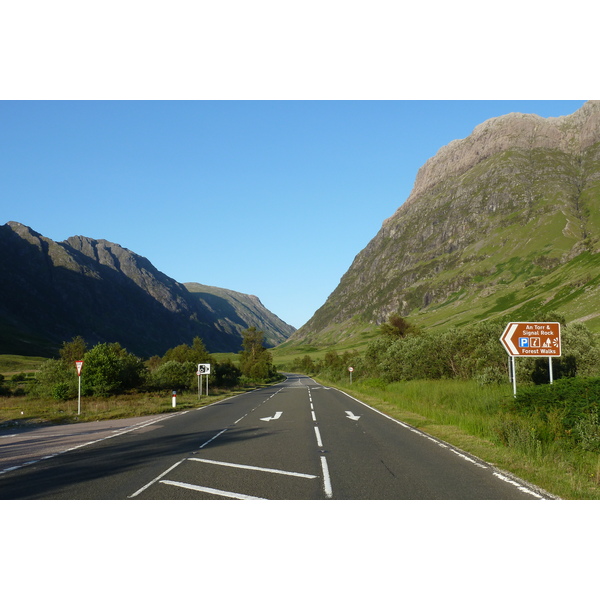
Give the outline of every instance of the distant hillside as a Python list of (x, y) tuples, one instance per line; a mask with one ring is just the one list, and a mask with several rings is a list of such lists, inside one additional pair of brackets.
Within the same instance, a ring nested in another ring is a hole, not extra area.
[(214, 288), (212, 294), (200, 296), (156, 269), (147, 259), (111, 242), (76, 236), (58, 244), (22, 224), (10, 222), (0, 228), (0, 279), (2, 286), (0, 297), (0, 353), (51, 355), (64, 341), (81, 334), (89, 344), (118, 341), (130, 351), (142, 356), (164, 353), (167, 349), (183, 343), (191, 343), (195, 336), (200, 336), (210, 352), (238, 352), (241, 348), (242, 330), (253, 325), (269, 333), (267, 339), (274, 343), (282, 341), (294, 330), (262, 306), (257, 298)]
[(570, 116), (550, 118), (514, 113), (485, 121), (468, 137), (445, 146), (418, 171), (412, 193), (354, 261), (324, 305), (286, 344), (308, 343), (319, 345), (338, 342), (359, 331), (375, 327), (396, 312), (423, 326), (441, 328), (468, 323), (516, 311), (524, 321), (544, 310), (559, 310), (570, 320), (585, 321), (591, 330), (600, 331), (600, 102), (592, 101)]
[(265, 308), (258, 297), (221, 288), (194, 283), (184, 283), (185, 288), (210, 312), (217, 327), (224, 332), (235, 335), (243, 330), (253, 326), (265, 333), (265, 345), (272, 347), (282, 343), (294, 333), (295, 328), (285, 322)]

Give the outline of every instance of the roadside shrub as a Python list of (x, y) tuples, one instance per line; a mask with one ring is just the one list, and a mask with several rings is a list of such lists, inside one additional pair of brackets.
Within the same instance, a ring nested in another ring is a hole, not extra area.
[(61, 360), (50, 359), (44, 362), (39, 370), (36, 374), (33, 382), (29, 390), (29, 394), (35, 397), (50, 398), (58, 400), (66, 400), (76, 397), (78, 392), (78, 384), (76, 371), (74, 366), (70, 367)]
[(84, 355), (84, 367), (82, 373), (82, 394), (89, 395), (108, 396), (126, 390), (135, 388), (144, 382), (146, 371), (142, 360), (129, 352), (118, 343), (105, 343), (97, 345)]
[(564, 429), (572, 430), (577, 423), (592, 412), (600, 409), (600, 377), (578, 377), (561, 379), (552, 384), (532, 386), (525, 386), (519, 390), (513, 404), (516, 411), (522, 414), (530, 415), (536, 413), (548, 414), (553, 411), (562, 412)]
[(67, 383), (58, 383), (53, 387), (52, 391), (52, 395), (53, 399), (61, 401), (68, 400), (72, 395), (72, 391), (71, 386)]
[(236, 386), (239, 382), (242, 374), (240, 369), (229, 359), (214, 365), (214, 384), (218, 387), (230, 388)]
[(598, 409), (594, 408), (590, 412), (579, 419), (575, 425), (574, 432), (580, 445), (583, 449), (596, 452), (600, 452), (600, 421)]
[(180, 362), (175, 360), (171, 360), (158, 367), (151, 375), (149, 379), (149, 383), (152, 388), (163, 390), (167, 389), (176, 390), (186, 390), (190, 388), (196, 380), (197, 365), (192, 362)]

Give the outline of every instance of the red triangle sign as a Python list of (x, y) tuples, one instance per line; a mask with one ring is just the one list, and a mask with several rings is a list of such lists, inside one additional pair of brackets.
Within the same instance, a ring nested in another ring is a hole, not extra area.
[(76, 365), (78, 376), (81, 376), (81, 372), (84, 361), (76, 361), (75, 363)]

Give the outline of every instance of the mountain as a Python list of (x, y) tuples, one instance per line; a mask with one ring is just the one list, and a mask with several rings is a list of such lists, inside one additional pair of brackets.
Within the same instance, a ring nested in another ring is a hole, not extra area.
[(266, 345), (270, 347), (276, 346), (286, 340), (295, 331), (294, 327), (286, 323), (265, 308), (258, 297), (221, 288), (194, 283), (184, 283), (186, 288), (196, 299), (199, 304), (205, 307), (212, 315), (213, 320), (222, 331), (231, 334), (253, 326), (264, 332)]
[(419, 169), (411, 195), (383, 225), (371, 242), (359, 253), (333, 293), (311, 319), (291, 337), (289, 343), (330, 344), (371, 330), (395, 312), (424, 327), (446, 328), (511, 313), (526, 321), (543, 311), (559, 310), (570, 320), (586, 321), (591, 330), (600, 331), (600, 101), (589, 101), (572, 115), (546, 119), (536, 115), (513, 113), (488, 120), (475, 128), (471, 135), (443, 147)]
[(80, 334), (90, 344), (102, 342), (118, 342), (130, 351), (141, 356), (163, 354), (167, 349), (183, 343), (190, 344), (195, 336), (200, 336), (210, 352), (236, 352), (241, 349), (242, 331), (252, 325), (265, 331), (267, 340), (274, 345), (284, 340), (295, 330), (266, 309), (256, 297), (210, 287), (211, 292), (190, 290), (158, 270), (147, 259), (111, 242), (78, 236), (57, 243), (14, 221), (0, 227), (0, 279), (2, 286), (0, 297), (0, 353), (51, 355), (62, 343)]

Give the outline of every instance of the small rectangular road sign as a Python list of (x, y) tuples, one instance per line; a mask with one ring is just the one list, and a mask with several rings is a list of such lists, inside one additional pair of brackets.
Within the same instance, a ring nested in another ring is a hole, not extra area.
[(531, 357), (546, 357), (561, 356), (561, 346), (560, 323), (554, 322), (533, 323), (527, 322), (512, 322), (507, 325), (500, 339), (502, 344), (510, 356)]

